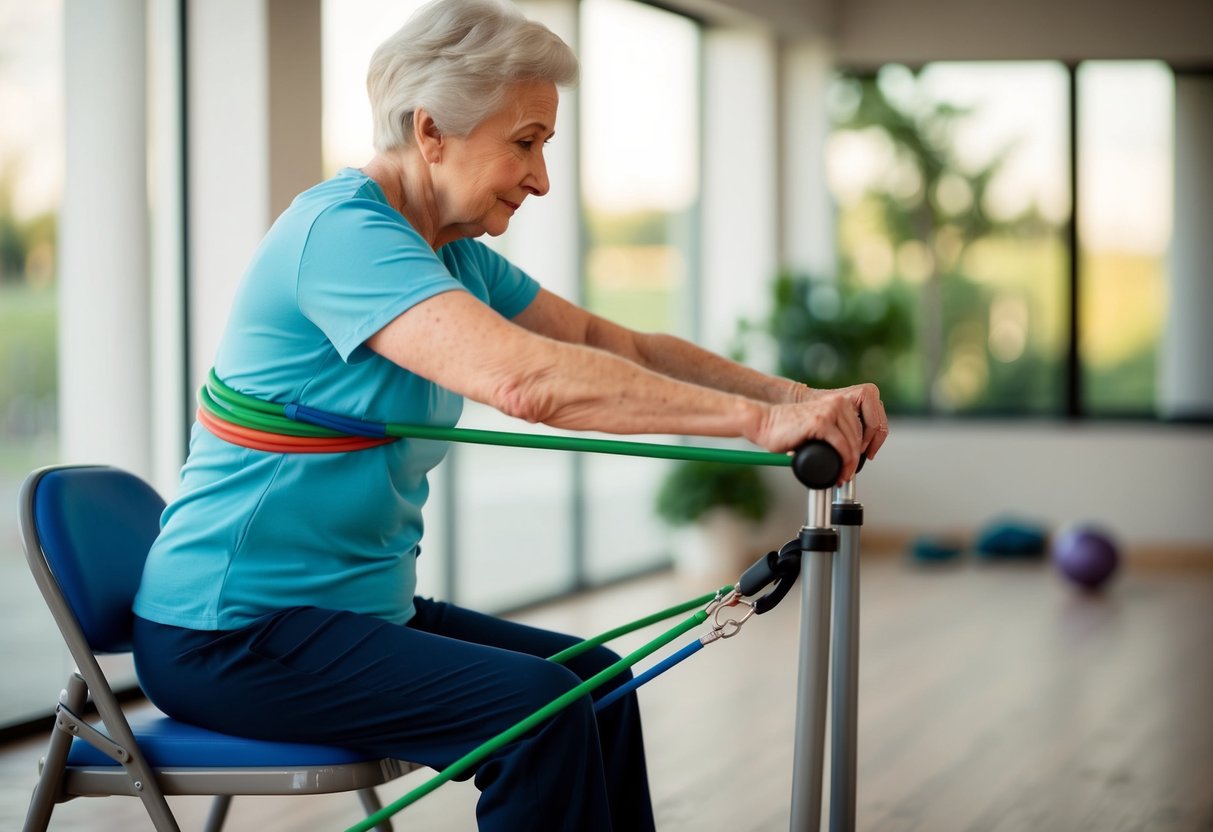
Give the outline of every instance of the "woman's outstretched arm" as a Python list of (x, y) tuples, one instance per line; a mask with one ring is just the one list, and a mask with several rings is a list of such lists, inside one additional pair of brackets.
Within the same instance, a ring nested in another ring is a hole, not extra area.
[(844, 460), (842, 481), (852, 476), (864, 443), (856, 404), (842, 395), (811, 396), (807, 401), (775, 403), (673, 377), (605, 348), (549, 337), (507, 320), (464, 291), (451, 291), (429, 298), (400, 315), (367, 341), (369, 348), (409, 370), (447, 388), (513, 416), (559, 428), (626, 434), (654, 433), (738, 437), (775, 452), (789, 451), (810, 438), (823, 439), (836, 447)]

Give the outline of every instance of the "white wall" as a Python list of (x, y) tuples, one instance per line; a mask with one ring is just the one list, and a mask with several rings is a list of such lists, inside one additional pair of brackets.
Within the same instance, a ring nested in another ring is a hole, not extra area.
[(866, 523), (871, 529), (898, 532), (972, 531), (1000, 516), (1016, 515), (1055, 527), (1074, 522), (1093, 522), (1105, 526), (1129, 545), (1161, 548), (1213, 544), (1213, 430), (1191, 426), (1091, 424), (1065, 426), (1014, 422), (936, 422), (894, 419), (889, 443), (856, 480), (860, 499), (866, 506)]
[(711, 349), (726, 349), (734, 334), (739, 317), (756, 318), (764, 312), (765, 294), (762, 288), (775, 276), (779, 263), (779, 176), (777, 104), (777, 53), (775, 39), (763, 29), (709, 29), (704, 38), (703, 117), (704, 121), (702, 203), (702, 261), (701, 341)]

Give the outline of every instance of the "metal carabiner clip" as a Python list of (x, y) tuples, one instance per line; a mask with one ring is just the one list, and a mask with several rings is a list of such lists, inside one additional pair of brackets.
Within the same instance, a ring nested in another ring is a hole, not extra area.
[(713, 617), (721, 608), (736, 605), (742, 597), (739, 591), (735, 588), (730, 589), (728, 593), (723, 593), (723, 587), (704, 609), (704, 614), (709, 617)]
[[(733, 599), (730, 603), (722, 603), (716, 606), (712, 613), (713, 625), (713, 634), (720, 638), (729, 638), (737, 634), (741, 628), (756, 612), (755, 603), (741, 598), (735, 590), (726, 598)], [(720, 615), (726, 610), (724, 609), (741, 604), (749, 608), (739, 619), (730, 617), (722, 620)]]

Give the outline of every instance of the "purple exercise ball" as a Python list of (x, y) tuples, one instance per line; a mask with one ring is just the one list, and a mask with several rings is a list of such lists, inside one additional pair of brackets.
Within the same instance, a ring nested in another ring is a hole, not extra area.
[(1095, 590), (1113, 575), (1120, 561), (1117, 547), (1111, 536), (1102, 530), (1091, 526), (1077, 526), (1062, 531), (1054, 540), (1051, 547), (1052, 560), (1057, 568), (1067, 579), (1086, 589)]

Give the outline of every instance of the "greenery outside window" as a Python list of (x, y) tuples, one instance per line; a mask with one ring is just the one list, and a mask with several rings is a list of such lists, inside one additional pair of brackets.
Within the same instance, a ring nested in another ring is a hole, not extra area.
[(69, 661), (24, 561), (15, 511), (20, 483), (32, 469), (58, 461), (57, 279), (56, 232), (63, 177), (63, 13), (58, 4), (9, 4), (0, 15), (0, 114), (0, 199), (0, 654), (5, 658), (0, 678), (0, 727), (44, 713), (47, 700), (60, 686)]
[[(853, 348), (812, 345), (801, 353), (799, 376), (814, 385), (837, 386), (867, 377), (880, 383), (887, 403), (894, 411), (952, 414), (1057, 414), (1064, 408), (1062, 371), (1065, 346), (1066, 224), (1069, 218), (1065, 66), (1045, 62), (1014, 64), (931, 64), (918, 71), (890, 64), (873, 76), (839, 75), (831, 91), (832, 134), (827, 147), (831, 189), (839, 207), (839, 275), (836, 283), (787, 283), (782, 290), (790, 309), (807, 309), (806, 328), (872, 333), (873, 339)], [(784, 348), (784, 371), (797, 369)], [(808, 300), (802, 305), (788, 298), (797, 292)]]

